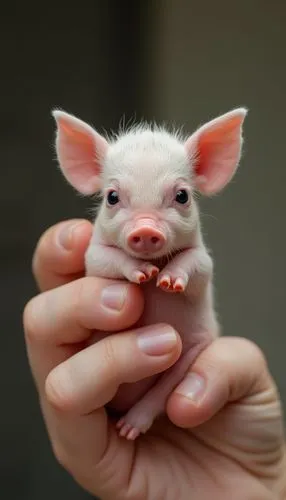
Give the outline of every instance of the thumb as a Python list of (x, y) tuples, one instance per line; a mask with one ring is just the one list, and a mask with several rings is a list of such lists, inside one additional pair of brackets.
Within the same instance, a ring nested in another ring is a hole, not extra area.
[(267, 363), (262, 352), (257, 345), (250, 341), (242, 338), (229, 337), (221, 337), (208, 346), (198, 357), (188, 373), (169, 398), (167, 408), (168, 417), (178, 426), (185, 428), (193, 428), (209, 420), (228, 403), (251, 398), (261, 392), (273, 389), (274, 397), (276, 397), (276, 388), (267, 367)]

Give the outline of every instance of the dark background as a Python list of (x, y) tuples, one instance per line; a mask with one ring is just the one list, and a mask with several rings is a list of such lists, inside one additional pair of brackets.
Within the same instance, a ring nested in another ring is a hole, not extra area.
[(30, 270), (32, 253), (38, 238), (45, 229), (60, 220), (75, 217), (88, 217), (91, 202), (78, 197), (63, 180), (56, 166), (53, 149), (54, 125), (50, 112), (56, 105), (93, 124), (99, 131), (116, 129), (122, 117), (172, 122), (191, 132), (197, 125), (237, 106), (246, 105), (250, 111), (245, 123), (245, 141), (244, 156), (237, 176), (223, 194), (211, 200), (201, 200), (204, 231), (215, 258), (217, 303), (225, 334), (246, 336), (256, 341), (265, 352), (285, 403), (286, 399), (285, 358), (285, 211), (286, 162), (285, 158), (286, 56), (286, 4), (280, 0), (202, 1), (173, 0), (157, 1), (101, 1), (74, 3), (43, 3), (36, 9), (30, 2), (2, 7), (0, 26), (1, 48), (1, 114), (0, 125), (1, 177), (1, 296), (2, 340), (0, 353), (2, 403), (0, 421), (1, 445), (0, 497), (4, 499), (47, 500), (51, 498), (65, 500), (89, 498), (57, 464), (51, 452), (26, 358), (23, 336), (22, 311), (27, 300), (37, 293)]

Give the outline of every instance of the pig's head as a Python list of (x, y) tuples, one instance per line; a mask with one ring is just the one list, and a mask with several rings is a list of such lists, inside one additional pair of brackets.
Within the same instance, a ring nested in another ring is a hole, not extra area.
[(198, 223), (198, 213), (194, 193), (198, 191), (205, 195), (213, 195), (222, 190), (232, 178), (238, 166), (241, 154), (242, 138), (242, 127), (247, 110), (242, 107), (229, 112), (207, 123), (186, 139), (182, 139), (179, 134), (172, 134), (161, 128), (144, 126), (138, 126), (112, 139), (107, 140), (86, 123), (73, 116), (62, 111), (52, 111), (57, 124), (56, 149), (60, 167), (67, 181), (79, 192), (85, 195), (89, 195), (101, 192), (103, 198), (96, 222), (99, 226), (106, 242), (121, 248), (131, 255), (145, 259), (161, 257), (189, 245), (191, 232), (195, 230)]

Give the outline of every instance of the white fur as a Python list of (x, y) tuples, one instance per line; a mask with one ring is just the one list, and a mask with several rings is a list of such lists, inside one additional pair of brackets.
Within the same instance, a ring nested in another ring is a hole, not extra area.
[(114, 244), (130, 252), (125, 243), (126, 234), (130, 228), (134, 215), (144, 212), (155, 217), (168, 235), (168, 246), (161, 255), (177, 250), (178, 245), (184, 247), (190, 243), (190, 230), (197, 224), (197, 208), (193, 197), (191, 209), (183, 210), (176, 209), (164, 200), (165, 188), (171, 184), (186, 185), (189, 189), (191, 198), (193, 193), (192, 186), (192, 171), (186, 148), (183, 143), (166, 131), (147, 128), (136, 128), (118, 138), (109, 148), (105, 158), (102, 177), (102, 184), (104, 193), (107, 189), (124, 187), (126, 194), (124, 209), (114, 214), (103, 202), (100, 208), (97, 221), (104, 236), (110, 244)]
[[(195, 197), (195, 190), (200, 184), (204, 193), (219, 192), (234, 175), (241, 153), (241, 128), (246, 111), (239, 108), (210, 122), (199, 129), (189, 138), (185, 139), (178, 133), (171, 134), (162, 128), (141, 125), (122, 132), (103, 144), (101, 138), (97, 149), (97, 136), (74, 117), (59, 115), (65, 126), (58, 122), (61, 133), (58, 137), (57, 148), (60, 165), (66, 176), (75, 187), (84, 186), (85, 192), (90, 191), (89, 180), (102, 194), (102, 200), (96, 218), (92, 238), (86, 253), (86, 275), (125, 279), (139, 284), (143, 276), (145, 283), (141, 284), (145, 298), (145, 310), (137, 326), (151, 325), (157, 323), (170, 323), (182, 337), (183, 349), (181, 358), (150, 388), (151, 380), (144, 380), (137, 385), (121, 387), (111, 404), (116, 408), (129, 410), (118, 424), (121, 434), (133, 440), (140, 434), (147, 431), (156, 417), (163, 412), (169, 395), (182, 378), (202, 349), (218, 335), (220, 329), (215, 312), (213, 294), (213, 262), (205, 246), (202, 236), (198, 206)], [(128, 236), (137, 225), (146, 218), (150, 219), (154, 227), (163, 235), (166, 242), (161, 250), (154, 252), (145, 259), (128, 245)], [(189, 201), (185, 206), (175, 202), (176, 192), (185, 188), (189, 194)], [(120, 201), (116, 206), (109, 206), (106, 199), (109, 189), (118, 191)], [(89, 156), (91, 137), (94, 137), (94, 152), (105, 150), (100, 162)], [(86, 141), (89, 149), (85, 149), (85, 133), (89, 134)], [(74, 163), (64, 163), (72, 156)], [(71, 155), (71, 150), (74, 156), (82, 154), (82, 160)], [(158, 276), (153, 279), (152, 271)]]

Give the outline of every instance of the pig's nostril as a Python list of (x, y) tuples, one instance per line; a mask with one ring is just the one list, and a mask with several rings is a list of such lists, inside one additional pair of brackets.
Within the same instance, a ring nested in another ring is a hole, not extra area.
[(129, 245), (134, 251), (144, 253), (148, 252), (151, 253), (160, 250), (164, 245), (164, 236), (159, 231), (153, 230), (153, 228), (146, 228), (142, 227), (140, 231), (139, 230), (135, 232), (130, 234), (127, 240)]
[(154, 245), (155, 244), (159, 241), (159, 238), (155, 236), (151, 237), (151, 241)]

